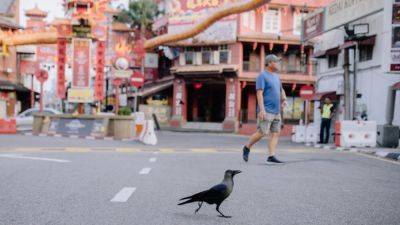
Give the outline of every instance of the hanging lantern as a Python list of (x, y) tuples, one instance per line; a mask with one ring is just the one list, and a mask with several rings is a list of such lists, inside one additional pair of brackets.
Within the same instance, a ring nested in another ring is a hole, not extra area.
[(194, 83), (194, 88), (197, 90), (201, 89), (203, 84), (201, 83)]

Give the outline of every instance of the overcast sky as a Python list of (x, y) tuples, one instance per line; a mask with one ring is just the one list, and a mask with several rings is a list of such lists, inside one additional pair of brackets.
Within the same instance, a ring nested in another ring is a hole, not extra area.
[[(20, 25), (24, 26), (25, 28), (26, 23), (25, 10), (31, 9), (32, 8), (37, 4), (40, 9), (45, 11), (48, 12), (47, 22), (51, 22), (56, 17), (62, 17), (64, 16), (64, 12), (62, 6), (62, 4), (63, 0), (20, 0)], [(120, 4), (128, 5), (127, 4), (129, 0), (115, 0), (113, 3), (114, 7)]]

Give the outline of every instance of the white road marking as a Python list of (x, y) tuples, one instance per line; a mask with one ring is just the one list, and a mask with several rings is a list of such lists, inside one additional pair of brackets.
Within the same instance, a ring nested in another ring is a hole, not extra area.
[(64, 163), (71, 162), (68, 160), (56, 159), (52, 158), (38, 157), (33, 157), (20, 155), (14, 154), (2, 154), (0, 157), (10, 158), (21, 159), (39, 160), (42, 161), (50, 161), (55, 162)]
[(144, 168), (138, 173), (141, 174), (149, 174), (151, 170), (151, 168)]
[(149, 162), (156, 162), (157, 158), (153, 157), (149, 159)]
[(126, 202), (136, 189), (136, 187), (123, 187), (111, 200), (111, 202)]
[(153, 152), (153, 154), (160, 154), (158, 153), (160, 152), (157, 151)]

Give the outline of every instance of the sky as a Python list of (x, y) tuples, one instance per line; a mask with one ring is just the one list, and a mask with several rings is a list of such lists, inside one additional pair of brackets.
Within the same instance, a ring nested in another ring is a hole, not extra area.
[[(48, 14), (47, 21), (49, 22), (53, 21), (54, 18), (58, 17), (62, 17), (64, 16), (64, 12), (62, 6), (62, 4), (63, 0), (20, 0), (20, 23), (24, 28), (26, 24), (25, 10), (27, 10), (33, 8), (36, 4), (42, 10), (43, 10), (49, 13)], [(116, 5), (122, 4), (127, 5), (129, 0), (116, 0), (113, 2), (113, 6), (118, 6)]]

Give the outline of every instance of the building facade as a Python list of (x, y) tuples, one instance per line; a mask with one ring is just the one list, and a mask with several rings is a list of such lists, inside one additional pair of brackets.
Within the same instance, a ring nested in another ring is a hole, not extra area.
[[(392, 65), (398, 65), (399, 61), (396, 44), (396, 30), (399, 25), (392, 25), (396, 17), (397, 12), (394, 8), (394, 1), (388, 0), (382, 2), (379, 7), (379, 11), (366, 17), (352, 22), (348, 24), (348, 29), (352, 29), (353, 25), (366, 25), (369, 29), (363, 34), (352, 42), (346, 41), (348, 35), (345, 31), (344, 27), (330, 31), (320, 36), (316, 42), (314, 56), (317, 61), (317, 78), (316, 82), (317, 96), (317, 101), (326, 97), (331, 97), (337, 104), (337, 119), (342, 121), (345, 117), (343, 68), (344, 64), (344, 49), (348, 43), (356, 44), (356, 50), (353, 48), (349, 50), (351, 101), (349, 106), (351, 114), (350, 119), (364, 119), (377, 121), (378, 125), (386, 124), (390, 101), (388, 102), (389, 90), (392, 86), (400, 81), (400, 74)], [(394, 124), (400, 125), (400, 96), (398, 92), (395, 104)], [(354, 70), (356, 73), (356, 79), (354, 82)]]
[[(227, 17), (217, 22), (196, 37), (169, 45), (180, 50), (179, 58), (175, 61), (171, 71), (175, 78), (174, 85), (171, 126), (183, 129), (201, 129), (249, 134), (256, 130), (256, 102), (255, 79), (264, 68), (264, 59), (267, 54), (275, 54), (282, 58), (281, 69), (279, 74), (288, 98), (288, 106), (283, 113), (283, 117), (287, 124), (296, 123), (303, 117), (304, 101), (299, 98), (299, 89), (304, 85), (311, 85), (315, 84), (314, 67), (310, 57), (313, 51), (312, 43), (300, 43), (301, 21), (304, 16), (315, 9), (323, 6), (329, 1), (287, 1), (273, 0), (268, 4), (256, 10)], [(209, 15), (218, 7), (236, 2), (230, 1), (196, 1), (176, 0), (174, 1), (164, 1), (162, 5), (168, 13), (168, 18), (162, 18), (156, 22), (157, 26), (164, 29), (168, 33), (177, 33), (189, 28)], [(290, 129), (290, 125), (285, 130), (288, 135)]]

